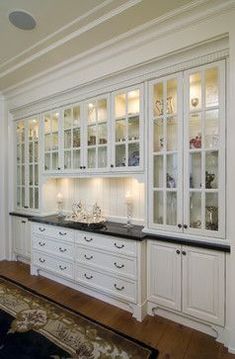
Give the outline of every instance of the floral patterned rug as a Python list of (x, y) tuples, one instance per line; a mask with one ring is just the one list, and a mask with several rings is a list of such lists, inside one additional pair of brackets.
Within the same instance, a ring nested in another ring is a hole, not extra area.
[(152, 359), (157, 358), (158, 351), (142, 343), (137, 341), (89, 319), (82, 315), (57, 304), (50, 300), (33, 292), (10, 280), (0, 276), (0, 359), (76, 359)]

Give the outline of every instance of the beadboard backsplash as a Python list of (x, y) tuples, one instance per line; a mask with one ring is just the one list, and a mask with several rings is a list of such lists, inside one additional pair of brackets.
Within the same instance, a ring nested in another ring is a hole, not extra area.
[(144, 224), (145, 212), (145, 191), (144, 184), (139, 182), (133, 178), (81, 178), (67, 178), (63, 179), (56, 179), (57, 193), (61, 192), (64, 199), (64, 212), (71, 212), (73, 202), (81, 200), (85, 205), (90, 206), (97, 202), (99, 206), (100, 206), (105, 217), (111, 220), (123, 222), (126, 220), (126, 209), (125, 196), (128, 191), (131, 193), (133, 200), (133, 216), (132, 214), (133, 223), (140, 224)]

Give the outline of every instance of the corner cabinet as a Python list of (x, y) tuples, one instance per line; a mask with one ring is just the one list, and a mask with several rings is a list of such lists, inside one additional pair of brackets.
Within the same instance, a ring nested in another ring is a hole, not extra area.
[(209, 236), (221, 238), (225, 237), (225, 107), (225, 63), (222, 61), (152, 81), (149, 85), (150, 98), (149, 141), (149, 176), (148, 190), (149, 212), (148, 216), (150, 229), (189, 234)]
[(43, 116), (43, 133), (44, 173), (53, 174), (79, 173), (87, 175), (88, 174), (143, 171), (143, 147), (144, 129), (143, 106), (143, 86), (139, 85), (121, 90), (94, 98), (60, 109), (45, 113)]

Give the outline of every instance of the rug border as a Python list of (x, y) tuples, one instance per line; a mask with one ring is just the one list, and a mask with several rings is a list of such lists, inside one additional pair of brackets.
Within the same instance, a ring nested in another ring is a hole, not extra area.
[[(34, 289), (30, 288), (25, 285), (20, 283), (15, 280), (8, 277), (4, 275), (0, 274), (0, 278), (6, 279), (7, 280), (21, 287), (27, 291), (31, 292), (36, 295), (40, 296), (45, 299), (73, 313), (73, 314), (77, 314), (84, 318), (85, 319), (89, 320), (102, 327), (109, 330), (114, 333), (123, 337), (128, 340), (133, 342), (149, 350), (151, 350), (151, 355), (150, 353), (149, 359), (157, 359), (157, 358), (159, 354), (159, 350), (152, 347), (139, 340), (121, 332), (120, 331), (109, 326), (105, 324), (103, 324), (98, 321), (93, 319), (86, 315), (66, 306), (66, 305), (62, 304), (51, 298), (45, 295), (40, 293)], [(41, 278), (43, 278), (48, 279), (48, 278), (41, 276)]]

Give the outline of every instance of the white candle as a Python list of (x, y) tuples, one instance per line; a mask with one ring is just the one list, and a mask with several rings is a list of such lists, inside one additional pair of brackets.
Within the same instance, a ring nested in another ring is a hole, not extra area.
[(57, 203), (62, 203), (63, 201), (63, 195), (59, 192), (57, 195)]

